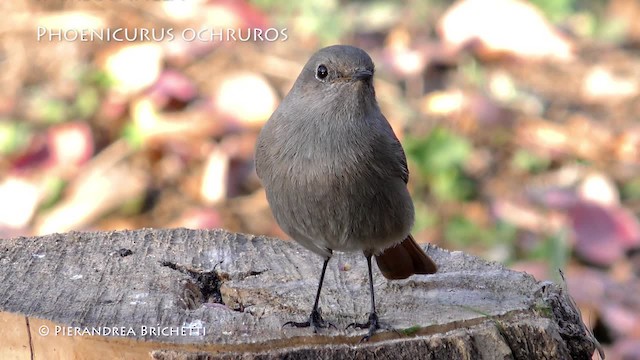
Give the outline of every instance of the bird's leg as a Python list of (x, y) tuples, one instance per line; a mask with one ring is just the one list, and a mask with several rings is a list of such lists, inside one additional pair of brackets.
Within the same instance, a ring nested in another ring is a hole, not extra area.
[(379, 322), (375, 302), (373, 281), (371, 259), (372, 254), (365, 253), (366, 258), (368, 267), (369, 283), (370, 290), (371, 310), (367, 323), (357, 323), (355, 322), (348, 325), (347, 328), (354, 327), (352, 328), (363, 329), (368, 328), (368, 334), (361, 339), (361, 341), (367, 341), (374, 335), (376, 331), (382, 328), (391, 329), (389, 326), (383, 325)]
[(299, 328), (312, 326), (314, 328), (314, 332), (318, 333), (318, 329), (331, 327), (336, 328), (332, 323), (325, 322), (321, 315), (321, 311), (319, 308), (319, 299), (327, 266), (330, 259), (330, 256), (324, 260), (315, 300), (314, 305), (308, 320), (304, 322), (298, 322), (290, 321), (283, 324), (283, 326), (291, 326)]

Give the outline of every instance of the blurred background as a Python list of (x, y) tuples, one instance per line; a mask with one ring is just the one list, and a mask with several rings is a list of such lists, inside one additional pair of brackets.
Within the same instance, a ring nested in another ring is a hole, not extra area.
[(309, 56), (321, 47), (339, 42), (359, 46), (369, 52), (377, 66), (375, 85), (380, 105), (405, 147), (411, 172), (410, 185), (417, 213), (414, 235), (420, 243), (430, 242), (451, 250), (462, 250), (545, 279), (559, 281), (558, 268), (564, 271), (568, 288), (610, 359), (640, 359), (640, 57), (640, 2), (633, 0), (561, 0), (371, 1), (313, 0), (299, 3), (280, 0), (227, 1), (223, 0), (16, 0), (0, 5), (0, 239), (73, 230), (104, 230), (152, 227), (224, 228), (232, 231), (286, 237), (273, 220), (253, 165), (254, 143), (259, 130), (291, 86)]

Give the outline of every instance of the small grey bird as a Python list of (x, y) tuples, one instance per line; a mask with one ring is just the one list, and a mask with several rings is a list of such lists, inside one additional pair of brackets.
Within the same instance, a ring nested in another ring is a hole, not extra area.
[(371, 263), (371, 257), (375, 256), (379, 269), (387, 279), (403, 279), (415, 274), (431, 274), (437, 271), (436, 265), (416, 243), (410, 233), (414, 219), (414, 207), (407, 188), (408, 172), (405, 152), (377, 103), (373, 84), (374, 64), (366, 52), (356, 47), (341, 45), (322, 48), (310, 58), (290, 91), (261, 130), (256, 147), (256, 171), (265, 188), (269, 205), (279, 226), (298, 243), (323, 257), (324, 261), (314, 304), (309, 319), (304, 322), (288, 322), (284, 324), (299, 327), (313, 327), (315, 331), (332, 325), (322, 319), (318, 306), (320, 294), (327, 265), (334, 251), (362, 251), (366, 257), (369, 274), (371, 309), (367, 323), (354, 323), (349, 326), (370, 329), (364, 341), (380, 329), (375, 304)]

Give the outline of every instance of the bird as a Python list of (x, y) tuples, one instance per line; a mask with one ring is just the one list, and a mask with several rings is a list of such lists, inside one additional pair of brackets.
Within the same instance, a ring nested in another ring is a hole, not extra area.
[(401, 144), (377, 103), (373, 81), (374, 64), (370, 56), (362, 49), (348, 45), (333, 45), (318, 50), (306, 63), (291, 89), (261, 129), (256, 143), (255, 156), (256, 172), (264, 187), (269, 205), (276, 221), (286, 234), (307, 249), (324, 258), (314, 303), (308, 319), (302, 322), (288, 321), (282, 326), (312, 327), (315, 332), (335, 325), (322, 319), (319, 302), (327, 266), (334, 252), (362, 252), (367, 262), (370, 299), (370, 312), (366, 322), (354, 322), (347, 327), (369, 330), (363, 340), (367, 340), (383, 327), (376, 308), (373, 283), (372, 256), (384, 277), (391, 280), (405, 279), (415, 274), (434, 274), (437, 270), (436, 264), (416, 242), (410, 232), (414, 221), (414, 205), (407, 187), (409, 172), (405, 153)]

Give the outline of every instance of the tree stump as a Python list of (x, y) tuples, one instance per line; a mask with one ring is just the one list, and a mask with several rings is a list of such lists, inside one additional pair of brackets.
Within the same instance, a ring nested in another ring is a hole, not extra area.
[(398, 330), (381, 332), (367, 342), (360, 342), (365, 330), (344, 330), (349, 323), (366, 320), (369, 304), (365, 258), (360, 254), (336, 254), (329, 264), (320, 302), (324, 319), (336, 325), (337, 329), (327, 329), (315, 335), (311, 329), (281, 328), (284, 321), (304, 321), (310, 313), (323, 260), (291, 241), (231, 233), (221, 230), (143, 229), (132, 231), (96, 232), (74, 232), (0, 241), (0, 359), (89, 359), (93, 358), (214, 359), (325, 359), (377, 358), (385, 359), (590, 359), (596, 346), (566, 291), (551, 282), (539, 283), (531, 276), (458, 252), (451, 252), (430, 246), (425, 249), (439, 266), (438, 274), (414, 276), (406, 280), (388, 281), (378, 273), (373, 274), (380, 319)]

